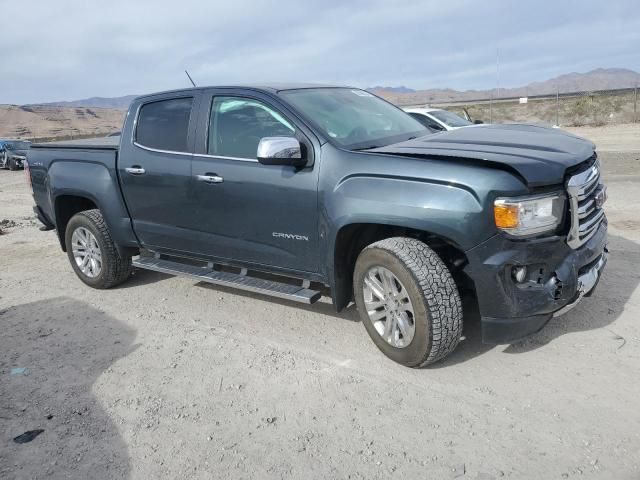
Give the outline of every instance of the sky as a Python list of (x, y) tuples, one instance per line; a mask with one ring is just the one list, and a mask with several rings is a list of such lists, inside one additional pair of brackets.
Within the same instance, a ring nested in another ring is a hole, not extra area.
[[(601, 67), (629, 68), (640, 72), (640, 11), (637, 0), (602, 1), (538, 0), (339, 1), (183, 0), (72, 1), (68, 0), (0, 0), (0, 103), (20, 104), (81, 99), (94, 96), (113, 97), (191, 86), (184, 72), (187, 68), (198, 85), (214, 85), (271, 82), (304, 82), (346, 84), (359, 87), (404, 85), (414, 89), (451, 88), (461, 90), (519, 86), (575, 71), (582, 72)], [(499, 55), (499, 76), (495, 66)]]

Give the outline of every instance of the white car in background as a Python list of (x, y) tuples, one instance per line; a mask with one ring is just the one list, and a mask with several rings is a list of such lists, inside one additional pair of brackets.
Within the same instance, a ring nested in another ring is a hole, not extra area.
[[(416, 119), (425, 126), (433, 131), (446, 131), (474, 125), (475, 123), (452, 112), (442, 109), (423, 107), (408, 107), (402, 109)], [(474, 122), (478, 124), (483, 122)]]

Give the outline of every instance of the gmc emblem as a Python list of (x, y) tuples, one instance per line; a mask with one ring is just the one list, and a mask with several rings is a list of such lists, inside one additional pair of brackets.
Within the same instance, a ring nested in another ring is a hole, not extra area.
[(606, 187), (603, 186), (596, 192), (595, 197), (595, 203), (597, 208), (602, 208), (607, 199)]

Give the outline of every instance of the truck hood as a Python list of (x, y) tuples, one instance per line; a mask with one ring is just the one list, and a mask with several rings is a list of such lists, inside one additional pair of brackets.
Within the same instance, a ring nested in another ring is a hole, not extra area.
[(594, 154), (595, 146), (592, 142), (559, 129), (533, 125), (516, 124), (496, 125), (488, 124), (459, 129), (428, 135), (407, 141), (369, 150), (369, 152), (429, 158), (445, 158), (455, 160), (484, 162), (488, 165), (500, 167), (516, 172), (531, 187), (562, 183), (567, 169), (587, 160)]

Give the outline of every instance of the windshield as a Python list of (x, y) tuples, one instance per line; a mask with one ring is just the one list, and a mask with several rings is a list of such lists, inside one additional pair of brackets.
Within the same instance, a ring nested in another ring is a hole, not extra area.
[(29, 148), (30, 144), (29, 142), (23, 141), (18, 141), (14, 142), (6, 142), (5, 145), (6, 149), (11, 150), (24, 150)]
[(283, 91), (282, 95), (318, 128), (343, 147), (354, 150), (373, 148), (403, 141), (430, 133), (425, 127), (401, 110), (379, 98), (363, 90), (346, 88), (318, 88)]
[(445, 124), (452, 127), (462, 127), (472, 125), (472, 122), (465, 119), (452, 112), (444, 110), (435, 110), (428, 113)]

